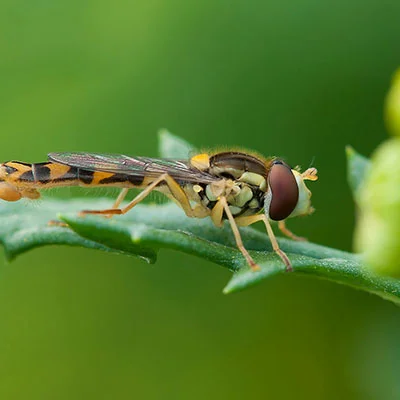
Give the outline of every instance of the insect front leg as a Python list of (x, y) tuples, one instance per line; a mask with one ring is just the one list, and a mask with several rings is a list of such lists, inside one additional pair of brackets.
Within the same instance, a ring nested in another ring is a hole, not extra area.
[(282, 260), (284, 263), (286, 267), (286, 271), (288, 272), (292, 272), (293, 268), (289, 259), (285, 252), (283, 252), (280, 248), (273, 231), (268, 218), (267, 218), (264, 214), (262, 219), (266, 227), (268, 235), (270, 239), (273, 249)]
[(269, 221), (267, 217), (263, 214), (258, 214), (256, 215), (243, 217), (239, 217), (236, 219), (237, 225), (242, 226), (247, 226), (252, 224), (261, 220), (263, 221), (266, 227), (268, 235), (272, 245), (273, 249), (277, 255), (281, 258), (284, 263), (286, 267), (287, 272), (293, 271), (291, 263), (286, 253), (281, 250), (275, 236)]
[(286, 236), (296, 241), (307, 241), (307, 238), (301, 237), (296, 235), (290, 230), (286, 227), (286, 224), (284, 220), (278, 222), (278, 226), (281, 232)]

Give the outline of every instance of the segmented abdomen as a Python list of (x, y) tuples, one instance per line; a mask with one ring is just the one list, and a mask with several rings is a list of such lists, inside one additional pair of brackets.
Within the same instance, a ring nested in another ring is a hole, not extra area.
[(29, 164), (16, 161), (10, 161), (0, 165), (0, 198), (10, 201), (14, 201), (20, 199), (21, 197), (36, 198), (40, 196), (37, 189), (65, 186), (97, 186), (134, 187), (139, 187), (145, 183), (143, 176), (136, 176), (100, 171), (92, 171), (66, 165), (48, 162)]
[(92, 171), (60, 164), (49, 162), (29, 164), (13, 161), (1, 164), (0, 171), (0, 180), (6, 181), (19, 186), (37, 184), (39, 188), (45, 185), (58, 186), (75, 184), (78, 185), (97, 185), (130, 186), (140, 186), (143, 182), (143, 177), (100, 171)]

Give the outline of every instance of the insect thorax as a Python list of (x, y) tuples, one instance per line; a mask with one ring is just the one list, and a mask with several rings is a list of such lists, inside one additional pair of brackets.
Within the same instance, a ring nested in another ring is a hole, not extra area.
[(259, 212), (263, 209), (265, 193), (267, 189), (267, 185), (265, 177), (267, 174), (266, 167), (263, 161), (247, 154), (235, 152), (227, 152), (225, 153), (219, 153), (209, 158), (209, 163), (206, 170), (210, 174), (220, 179), (216, 181), (206, 184), (199, 184), (192, 187), (198, 196), (198, 200), (204, 206), (211, 210), (216, 204), (219, 198), (223, 196), (226, 198), (232, 213), (235, 217), (255, 214)]
[(221, 180), (204, 186), (203, 190), (199, 192), (202, 204), (209, 209), (212, 210), (216, 204), (220, 196), (226, 197), (231, 212), (235, 217), (256, 214), (263, 209), (264, 199), (265, 192), (263, 192), (259, 187), (243, 182), (223, 179)]

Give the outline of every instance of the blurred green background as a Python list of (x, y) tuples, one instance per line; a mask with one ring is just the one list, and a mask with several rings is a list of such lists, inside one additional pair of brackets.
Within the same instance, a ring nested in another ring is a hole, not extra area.
[[(198, 146), (241, 145), (268, 155), (283, 155), (292, 165), (317, 166), (321, 179), (311, 185), (316, 214), (290, 223), (292, 230), (318, 243), (350, 251), (355, 212), (345, 178), (344, 146), (349, 143), (367, 156), (386, 136), (382, 118), (383, 101), (393, 72), (400, 64), (400, 2), (382, 0), (298, 1), (249, 1), (207, 0), (200, 2), (179, 0), (97, 1), (2, 0), (0, 4), (0, 160), (44, 161), (49, 151), (95, 151), (157, 156), (157, 129), (165, 127)], [(205, 261), (171, 251), (161, 251), (157, 265), (148, 265), (137, 259), (74, 248), (48, 247), (25, 254), (10, 264), (2, 260), (0, 271), (0, 399), (259, 399), (400, 399), (399, 309), (377, 297), (335, 284), (288, 274), (241, 293), (225, 296), (220, 293), (231, 273)], [(114, 194), (103, 190), (57, 190), (53, 196), (94, 196)]]

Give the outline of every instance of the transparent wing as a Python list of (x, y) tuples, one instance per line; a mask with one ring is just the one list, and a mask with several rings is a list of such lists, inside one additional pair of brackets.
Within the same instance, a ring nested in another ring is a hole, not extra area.
[(198, 170), (192, 167), (187, 160), (161, 159), (142, 157), (130, 157), (125, 155), (113, 154), (85, 153), (86, 152), (67, 152), (63, 153), (48, 153), (49, 160), (53, 162), (84, 169), (92, 171), (101, 171), (113, 173), (120, 173), (132, 176), (142, 176), (156, 177), (163, 173), (167, 173), (175, 179), (180, 181), (208, 183), (220, 179), (212, 175)]

